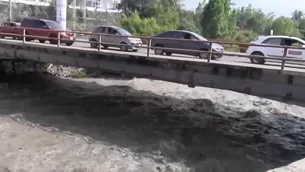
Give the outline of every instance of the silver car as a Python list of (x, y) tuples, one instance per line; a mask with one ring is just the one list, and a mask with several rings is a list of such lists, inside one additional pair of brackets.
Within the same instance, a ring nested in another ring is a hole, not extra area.
[[(108, 25), (104, 25), (94, 28), (93, 32), (91, 33), (101, 34), (101, 38), (102, 46), (106, 49), (109, 47), (115, 47), (119, 48), (123, 51), (127, 51), (131, 49), (133, 51), (137, 51), (138, 47), (142, 46), (142, 42), (140, 38), (131, 38), (132, 34), (130, 33), (126, 30), (122, 28), (116, 26)], [(98, 46), (98, 35), (91, 35), (89, 39), (91, 48), (97, 48)]]
[[(199, 42), (202, 41), (208, 41), (205, 38), (193, 32), (184, 30), (178, 30), (174, 31), (166, 31), (156, 35), (152, 36), (151, 43), (151, 47), (156, 47), (173, 48), (169, 50), (155, 49), (154, 51), (156, 55), (163, 55), (164, 53), (169, 56), (173, 54), (174, 53), (179, 54), (190, 55), (199, 56), (199, 58), (203, 58), (205, 59), (209, 57), (209, 53), (205, 52), (199, 52), (185, 51), (188, 50), (197, 50), (208, 51), (210, 48), (210, 44), (206, 42)], [(214, 43), (212, 43), (212, 51), (221, 53), (212, 55), (212, 59), (219, 58), (221, 58), (224, 51), (224, 47), (221, 45)], [(176, 39), (186, 39), (182, 41), (175, 40)], [(159, 38), (167, 38), (165, 39), (157, 39)], [(171, 50), (174, 49), (176, 50)]]

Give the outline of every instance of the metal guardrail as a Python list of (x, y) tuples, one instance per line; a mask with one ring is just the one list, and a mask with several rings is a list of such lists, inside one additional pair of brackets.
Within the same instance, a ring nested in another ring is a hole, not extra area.
[[(20, 34), (16, 34), (10, 33), (0, 32), (0, 36), (12, 37), (19, 38), (23, 43), (27, 43), (27, 38), (42, 40), (48, 40), (48, 41), (52, 40), (57, 42), (57, 47), (60, 47), (62, 41), (69, 41), (85, 43), (93, 43), (97, 44), (97, 48), (98, 52), (101, 52), (101, 46), (104, 44), (112, 46), (129, 46), (127, 45), (110, 43), (108, 42), (103, 42), (102, 36), (120, 37), (131, 38), (138, 38), (142, 40), (146, 39), (148, 44), (145, 46), (141, 45), (136, 47), (141, 48), (146, 48), (147, 52), (146, 57), (150, 57), (150, 49), (173, 50), (180, 50), (192, 52), (204, 53), (208, 53), (208, 58), (206, 59), (208, 63), (212, 60), (212, 55), (222, 55), (243, 57), (248, 59), (255, 58), (260, 59), (281, 61), (281, 70), (284, 70), (286, 62), (305, 62), (305, 60), (287, 56), (287, 49), (305, 49), (305, 48), (301, 47), (284, 46), (270, 45), (263, 45), (232, 41), (214, 40), (207, 41), (199, 40), (182, 39), (170, 38), (151, 37), (137, 36), (124, 36), (108, 34), (103, 34), (87, 32), (76, 31), (56, 30), (52, 30), (52, 31), (44, 29), (29, 28), (21, 27), (17, 27), (13, 30), (18, 30), (23, 32)], [(212, 45), (213, 43), (229, 45), (246, 46), (270, 47), (273, 48), (284, 48), (284, 55), (281, 57), (269, 57), (253, 55), (247, 55), (234, 53), (216, 52), (212, 50)], [(192, 41), (203, 42), (208, 43), (210, 48), (207, 50), (198, 50), (182, 49), (159, 47), (152, 47), (151, 44), (152, 39), (170, 40), (181, 41)], [(89, 41), (79, 40), (76, 39), (72, 40), (62, 39), (60, 35), (64, 32), (72, 33), (74, 34), (89, 35), (93, 35), (98, 36), (97, 42), (93, 41)], [(56, 37), (47, 37), (28, 35), (25, 32), (29, 30), (33, 30), (37, 31), (38, 30), (42, 31), (51, 32), (53, 36), (56, 35)], [(5, 28), (4, 26), (0, 28)], [(6, 27), (11, 28), (12, 27)]]

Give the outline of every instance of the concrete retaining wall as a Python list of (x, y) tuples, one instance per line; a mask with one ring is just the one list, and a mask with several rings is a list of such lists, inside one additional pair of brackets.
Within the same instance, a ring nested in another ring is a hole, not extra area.
[(0, 58), (17, 59), (31, 60), (49, 63), (68, 65), (76, 67), (93, 68), (98, 68), (103, 71), (115, 73), (123, 73), (137, 77), (142, 77), (162, 80), (184, 84), (191, 86), (200, 86), (223, 89), (265, 97), (278, 98), (282, 98), (292, 100), (305, 101), (305, 76), (297, 76), (297, 73), (293, 74), (283, 74), (277, 70), (261, 69), (250, 67), (235, 66), (223, 64), (215, 64), (203, 62), (195, 62), (175, 59), (150, 58), (139, 56), (125, 54), (107, 53), (101, 53), (77, 49), (72, 50), (65, 48), (50, 47), (31, 44), (14, 43), (15, 45), (4, 43), (0, 43)]

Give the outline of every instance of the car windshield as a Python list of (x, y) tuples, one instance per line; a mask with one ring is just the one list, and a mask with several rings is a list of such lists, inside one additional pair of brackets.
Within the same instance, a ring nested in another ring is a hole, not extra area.
[(301, 44), (305, 45), (305, 41), (299, 38), (295, 40), (299, 41)]
[(117, 28), (117, 31), (123, 36), (131, 36), (132, 34), (126, 30), (121, 28)]
[(61, 24), (55, 21), (45, 21), (45, 22), (50, 29), (63, 29), (61, 25), (59, 25)]
[(207, 41), (207, 39), (203, 37), (196, 33), (192, 32), (190, 32), (194, 35), (193, 36), (199, 40), (203, 41)]

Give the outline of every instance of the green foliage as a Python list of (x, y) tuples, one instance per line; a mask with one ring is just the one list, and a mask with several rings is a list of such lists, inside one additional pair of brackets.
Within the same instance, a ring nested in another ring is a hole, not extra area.
[[(236, 41), (241, 42), (249, 42), (253, 40), (258, 37), (258, 34), (250, 30), (240, 30), (237, 34), (235, 38)], [(239, 46), (239, 50), (240, 52), (244, 52), (246, 51), (248, 47), (246, 46)]]
[(298, 24), (294, 22), (291, 18), (285, 17), (280, 17), (273, 21), (272, 26), (273, 31), (275, 35), (283, 34), (284, 35), (300, 37), (302, 36), (297, 27), (298, 27)]
[(159, 26), (155, 18), (140, 18), (138, 11), (136, 11), (129, 16), (129, 17), (124, 14), (122, 16), (120, 20), (120, 25), (124, 28), (129, 31), (133, 34), (142, 35), (150, 35), (163, 31), (163, 27)]
[(202, 14), (203, 16), (201, 20), (202, 31), (205, 35), (207, 37), (215, 39), (218, 38), (225, 38), (229, 36), (230, 34), (230, 29), (229, 31), (230, 25), (229, 21), (230, 19), (230, 0), (215, 0), (211, 1), (208, 1), (210, 2), (206, 5), (204, 10)]
[(273, 14), (267, 14), (263, 13), (260, 9), (255, 9), (250, 5), (246, 7), (242, 7), (238, 9), (237, 10), (238, 15), (237, 16), (237, 24), (241, 29), (245, 29), (253, 31), (260, 34), (264, 33), (267, 29), (271, 30), (270, 29), (274, 16)]
[[(181, 0), (132, 0), (122, 0), (119, 9), (123, 10), (123, 14), (120, 20), (120, 25), (134, 34), (143, 35), (150, 35), (167, 30), (189, 30), (197, 33), (201, 33), (204, 37), (212, 39), (228, 39), (243, 42), (249, 42), (255, 39), (259, 35), (270, 34), (270, 29), (274, 30), (274, 34), (281, 35), (285, 35), (303, 37), (300, 31), (305, 35), (305, 24), (304, 13), (301, 11), (294, 11), (291, 18), (281, 17), (275, 19), (275, 15), (272, 13), (264, 13), (262, 10), (254, 8), (250, 5), (238, 8), (232, 8), (231, 0), (202, 0), (194, 11), (186, 10), (181, 4)], [(240, 51), (245, 51), (246, 47), (239, 47)]]
[(72, 73), (70, 77), (73, 78), (87, 78), (88, 76), (86, 72), (84, 71), (78, 71), (74, 73)]

